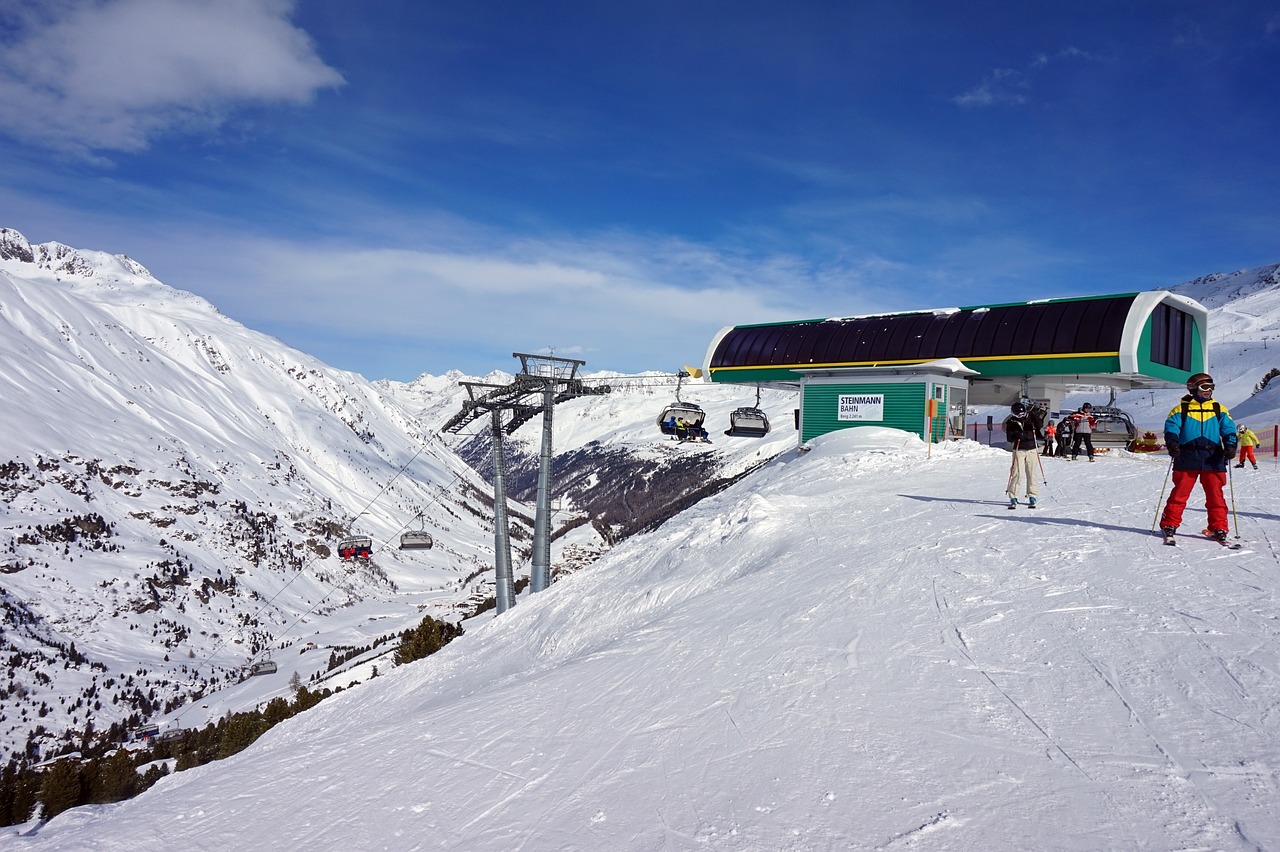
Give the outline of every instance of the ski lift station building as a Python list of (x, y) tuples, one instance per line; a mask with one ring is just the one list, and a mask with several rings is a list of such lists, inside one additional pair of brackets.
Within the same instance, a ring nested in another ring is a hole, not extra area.
[(799, 427), (801, 443), (834, 430), (875, 424), (903, 429), (935, 441), (965, 434), (965, 413), (969, 405), (1007, 405), (1026, 397), (1058, 410), (1072, 385), (1108, 386), (1117, 389), (1179, 386), (1208, 367), (1208, 311), (1197, 301), (1166, 291), (1145, 292), (876, 315), (732, 326), (719, 331), (708, 348), (702, 372), (710, 381), (800, 390)]

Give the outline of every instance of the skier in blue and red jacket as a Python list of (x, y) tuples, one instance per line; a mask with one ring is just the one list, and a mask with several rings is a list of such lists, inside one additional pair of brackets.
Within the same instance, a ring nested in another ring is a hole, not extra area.
[(1225, 542), (1228, 534), (1227, 508), (1223, 493), (1227, 480), (1227, 464), (1236, 454), (1238, 443), (1236, 428), (1227, 409), (1213, 399), (1214, 383), (1212, 377), (1204, 373), (1197, 373), (1187, 381), (1188, 394), (1170, 412), (1164, 426), (1164, 437), (1167, 450), (1172, 458), (1172, 491), (1161, 516), (1160, 527), (1165, 536), (1172, 536), (1180, 525), (1188, 497), (1198, 479), (1204, 492), (1208, 519), (1208, 532), (1216, 541)]

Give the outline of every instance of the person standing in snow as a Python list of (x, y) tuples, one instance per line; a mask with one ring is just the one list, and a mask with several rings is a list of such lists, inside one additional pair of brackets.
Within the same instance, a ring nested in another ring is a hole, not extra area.
[(1254, 448), (1260, 444), (1260, 440), (1254, 432), (1242, 423), (1238, 428), (1238, 439), (1240, 450), (1240, 459), (1236, 467), (1243, 468), (1247, 460), (1252, 464), (1253, 469), (1258, 469)]
[(1071, 416), (1074, 435), (1070, 459), (1075, 460), (1079, 455), (1082, 441), (1087, 450), (1087, 457), (1090, 462), (1094, 461), (1094, 449), (1091, 436), (1097, 420), (1093, 417), (1091, 404), (1086, 402), (1081, 406), (1080, 410)]
[(1059, 457), (1068, 457), (1070, 448), (1073, 442), (1072, 421), (1069, 415), (1061, 419), (1057, 425), (1055, 437), (1057, 442), (1056, 455)]
[(1030, 410), (1022, 401), (1011, 405), (1011, 414), (1004, 422), (1003, 427), (1013, 455), (1010, 475), (1006, 488), (1011, 509), (1017, 506), (1019, 493), (1022, 489), (1022, 479), (1026, 480), (1025, 492), (1030, 508), (1035, 508), (1038, 495), (1036, 472), (1038, 464), (1038, 435), (1042, 427), (1038, 411)]
[(1056, 429), (1051, 419), (1044, 427), (1044, 446), (1043, 455), (1051, 457), (1055, 454), (1055, 443)]
[(1236, 427), (1227, 409), (1212, 398), (1215, 385), (1211, 376), (1198, 372), (1187, 381), (1188, 394), (1171, 411), (1164, 425), (1164, 437), (1167, 450), (1173, 459), (1172, 466), (1173, 487), (1160, 519), (1161, 532), (1168, 538), (1174, 535), (1181, 522), (1187, 500), (1196, 482), (1200, 482), (1204, 492), (1208, 519), (1207, 533), (1216, 540), (1225, 543), (1228, 535), (1227, 508), (1223, 493), (1227, 480), (1227, 464), (1236, 454), (1238, 442)]

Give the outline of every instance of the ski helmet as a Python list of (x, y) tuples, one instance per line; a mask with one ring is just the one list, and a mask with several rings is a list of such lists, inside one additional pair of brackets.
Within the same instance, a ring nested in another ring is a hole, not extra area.
[(1027, 412), (1027, 406), (1021, 402), (1015, 402), (1011, 407), (1011, 412), (1015, 415), (1021, 415)]
[(1213, 377), (1206, 373), (1198, 373), (1191, 376), (1187, 381), (1186, 386), (1189, 392), (1194, 394), (1199, 388), (1200, 384), (1209, 384), (1211, 387), (1214, 383)]

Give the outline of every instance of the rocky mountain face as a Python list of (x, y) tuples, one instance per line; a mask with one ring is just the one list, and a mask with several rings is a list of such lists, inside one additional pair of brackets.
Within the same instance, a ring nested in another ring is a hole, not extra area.
[[(606, 544), (614, 544), (641, 530), (652, 529), (704, 497), (717, 492), (779, 454), (795, 447), (794, 393), (764, 389), (759, 403), (775, 425), (766, 439), (732, 438), (724, 434), (734, 408), (756, 406), (754, 391), (679, 379), (675, 373), (650, 372), (633, 376), (587, 372), (582, 379), (587, 386), (609, 388), (609, 393), (583, 396), (554, 406), (550, 487), (552, 499), (579, 511)], [(379, 382), (382, 387), (425, 423), (432, 423), (438, 431), (461, 407), (466, 393), (459, 383), (471, 380), (456, 373), (441, 377), (423, 376), (411, 383)], [(507, 495), (526, 504), (536, 500), (542, 439), (542, 419), (538, 416), (502, 438)], [(443, 439), (477, 472), (493, 481), (493, 437), (487, 420), (457, 434), (442, 432)], [(704, 409), (711, 443), (677, 441), (661, 433), (656, 424), (668, 405), (678, 400)], [(479, 380), (490, 385), (508, 385), (515, 376), (498, 371)]]

